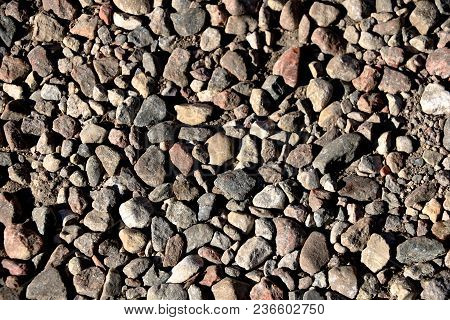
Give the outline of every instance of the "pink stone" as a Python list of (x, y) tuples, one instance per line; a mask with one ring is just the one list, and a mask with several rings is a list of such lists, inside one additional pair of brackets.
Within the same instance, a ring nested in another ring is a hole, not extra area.
[(431, 75), (435, 75), (439, 76), (444, 79), (449, 78), (450, 74), (450, 48), (440, 48), (429, 54), (429, 55), (426, 61), (426, 69)]
[(264, 277), (261, 281), (252, 288), (250, 292), (250, 300), (283, 300), (284, 296), (283, 290), (269, 279)]
[(181, 144), (179, 143), (175, 143), (169, 151), (170, 159), (173, 164), (178, 168), (183, 175), (188, 175), (193, 165), (193, 158), (190, 153), (186, 151), (185, 147)]
[(300, 48), (295, 47), (287, 50), (282, 54), (274, 65), (273, 70), (273, 74), (282, 76), (286, 84), (294, 88), (297, 85), (299, 73), (300, 53)]

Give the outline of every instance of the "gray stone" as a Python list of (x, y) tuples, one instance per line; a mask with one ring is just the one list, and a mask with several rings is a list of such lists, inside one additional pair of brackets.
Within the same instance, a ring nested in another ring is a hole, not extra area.
[(63, 300), (67, 299), (67, 290), (64, 283), (58, 270), (50, 266), (35, 276), (28, 286), (26, 290), (26, 298), (36, 300)]
[(206, 14), (204, 10), (200, 8), (190, 8), (181, 12), (173, 13), (170, 16), (175, 30), (179, 35), (184, 36), (190, 36), (200, 32), (203, 27), (206, 18)]
[(254, 196), (253, 201), (253, 205), (261, 208), (272, 209), (284, 209), (286, 201), (286, 196), (283, 191), (279, 188), (273, 185), (268, 185), (262, 190)]
[(322, 174), (328, 172), (331, 168), (335, 169), (338, 166), (350, 163), (355, 160), (361, 155), (366, 139), (357, 133), (349, 133), (341, 136), (330, 142), (324, 146), (313, 162), (313, 167), (319, 170)]
[(411, 264), (430, 261), (440, 256), (445, 254), (445, 248), (438, 240), (430, 239), (424, 236), (420, 236), (409, 239), (397, 246), (397, 252), (396, 259), (400, 262), (404, 264)]
[(273, 252), (271, 247), (267, 240), (263, 238), (259, 237), (253, 237), (246, 241), (239, 249), (236, 255), (235, 262), (241, 267), (247, 270), (251, 270), (260, 265), (265, 261), (271, 256)]
[(376, 199), (379, 193), (380, 189), (380, 185), (374, 180), (370, 178), (354, 175), (346, 177), (342, 180), (345, 182), (345, 186), (339, 190), (339, 195), (351, 198), (358, 201), (371, 201)]
[(136, 173), (148, 186), (155, 187), (163, 183), (165, 178), (166, 172), (164, 168), (165, 158), (164, 154), (158, 147), (154, 146), (150, 146), (140, 158), (139, 158), (134, 167)]
[(148, 290), (147, 296), (147, 300), (188, 300), (188, 294), (181, 284), (173, 284), (165, 283), (153, 286)]
[(178, 227), (183, 229), (187, 229), (193, 225), (197, 222), (197, 217), (195, 212), (183, 203), (180, 201), (174, 201), (169, 204), (166, 212), (166, 216), (169, 221)]
[(167, 111), (165, 103), (161, 98), (156, 95), (152, 95), (144, 100), (134, 120), (134, 125), (141, 127), (148, 126), (156, 122), (163, 120), (166, 116)]
[(147, 198), (141, 197), (137, 197), (129, 200), (121, 204), (119, 208), (119, 213), (123, 222), (124, 222), (127, 227), (132, 228), (142, 228), (149, 227), (151, 223), (151, 219), (154, 212), (154, 209), (151, 202)]
[(219, 174), (214, 182), (214, 184), (224, 195), (227, 199), (232, 199), (241, 201), (245, 199), (248, 193), (252, 190), (256, 183), (256, 181), (242, 170), (232, 170)]
[(202, 268), (204, 263), (202, 258), (196, 254), (187, 256), (171, 269), (172, 273), (170, 277), (167, 281), (167, 283), (183, 283), (194, 275)]

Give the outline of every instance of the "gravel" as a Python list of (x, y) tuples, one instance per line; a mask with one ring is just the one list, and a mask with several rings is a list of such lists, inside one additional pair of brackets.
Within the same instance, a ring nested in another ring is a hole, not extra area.
[(450, 95), (448, 83), (450, 73), (448, 22), (450, 11), (446, 1), (337, 0), (317, 1), (273, 0), (173, 1), (121, 0), (103, 1), (47, 0), (26, 2), (9, 0), (0, 4), (0, 124), (0, 299), (131, 299), (307, 299), (449, 299), (450, 179)]

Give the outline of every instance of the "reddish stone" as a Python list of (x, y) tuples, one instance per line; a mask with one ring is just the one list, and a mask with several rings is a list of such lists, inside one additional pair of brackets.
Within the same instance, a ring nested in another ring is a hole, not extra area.
[(5, 228), (4, 233), (4, 248), (8, 256), (12, 259), (28, 260), (35, 256), (36, 254), (40, 252), (43, 246), (43, 241), (40, 235), (35, 232), (20, 225), (10, 225)]
[(300, 53), (300, 48), (295, 47), (287, 50), (281, 55), (274, 65), (273, 70), (273, 74), (282, 76), (286, 84), (294, 88), (297, 85), (299, 73)]
[(382, 95), (378, 93), (368, 95), (370, 94), (366, 94), (368, 93), (361, 95), (359, 99), (358, 98), (357, 106), (360, 111), (367, 113), (372, 113), (377, 112), (383, 109), (384, 105), (384, 103)]
[(185, 243), (185, 242), (182, 237), (178, 234), (177, 234), (173, 236), (167, 241), (165, 252), (163, 260), (163, 267), (172, 267), (174, 266), (180, 261), (184, 251)]
[(316, 44), (323, 53), (332, 55), (336, 55), (343, 54), (345, 50), (344, 40), (340, 37), (327, 28), (316, 28), (312, 34), (311, 39), (312, 43)]
[(332, 198), (332, 194), (331, 193), (324, 190), (316, 189), (315, 190), (311, 190), (309, 196), (309, 206), (311, 207), (312, 211), (315, 211), (323, 207), (327, 201), (328, 202)]
[(221, 109), (226, 110), (232, 110), (239, 106), (240, 102), (240, 98), (238, 94), (231, 90), (226, 90), (216, 94), (213, 98), (213, 103), (221, 108)]
[(47, 56), (47, 53), (44, 47), (40, 46), (37, 46), (31, 50), (30, 51), (27, 56), (28, 60), (30, 63), (33, 71), (35, 71), (39, 76), (44, 77), (48, 76), (49, 74), (53, 72), (53, 67), (50, 61)]
[(6, 287), (12, 289), (17, 289), (21, 287), (20, 282), (17, 276), (8, 276), (7, 278), (6, 276), (5, 285)]
[(221, 280), (223, 278), (219, 275), (221, 274), (221, 270), (219, 266), (215, 265), (211, 265), (206, 268), (203, 278), (198, 284), (203, 285), (209, 287)]
[(5, 81), (3, 82), (11, 83), (16, 80), (26, 77), (30, 70), (30, 66), (25, 62), (19, 58), (15, 58), (11, 56), (4, 56), (0, 69), (0, 81)]
[(85, 14), (82, 14), (75, 22), (71, 28), (70, 33), (84, 37), (92, 41), (95, 37), (95, 33), (97, 26), (98, 21), (98, 17)]
[(111, 143), (112, 144), (117, 146), (121, 148), (125, 148), (129, 143), (128, 142), (128, 138), (126, 133), (118, 129), (111, 129), (110, 133), (109, 134), (108, 139)]
[(211, 25), (214, 26), (219, 26), (224, 27), (226, 24), (229, 14), (221, 7), (223, 6), (213, 5), (206, 5), (206, 8), (209, 13), (210, 17)]
[(283, 212), (285, 216), (296, 219), (298, 221), (302, 223), (304, 223), (305, 222), (308, 215), (308, 212), (306, 208), (302, 205), (301, 204), (297, 205), (291, 205), (291, 204), (287, 206)]
[(7, 270), (12, 276), (22, 276), (27, 275), (29, 270), (27, 265), (24, 263), (18, 262), (8, 259), (3, 259), (1, 263), (2, 267)]
[(16, 221), (21, 214), (21, 207), (19, 202), (16, 197), (12, 194), (6, 193), (0, 193), (0, 223), (6, 226), (19, 221)]
[(387, 65), (392, 67), (397, 68), (404, 62), (404, 51), (402, 48), (396, 47), (383, 47), (381, 50), (381, 55), (383, 59), (386, 63)]
[(365, 66), (363, 72), (356, 78), (352, 80), (352, 83), (356, 89), (360, 91), (367, 92), (371, 91), (376, 87), (378, 82), (379, 74), (377, 70), (369, 66)]
[(392, 94), (396, 94), (400, 92), (408, 92), (411, 88), (411, 81), (409, 77), (398, 71), (385, 67), (383, 76), (381, 81), (378, 87), (380, 91), (386, 92)]
[(187, 151), (183, 145), (179, 143), (175, 143), (169, 151), (170, 159), (171, 161), (184, 176), (187, 176), (191, 170), (191, 169), (193, 165), (193, 158), (189, 152)]
[(198, 251), (199, 256), (212, 263), (219, 264), (221, 264), (221, 254), (219, 250), (215, 248), (211, 247), (200, 247)]
[(283, 256), (295, 250), (300, 248), (306, 240), (306, 235), (305, 231), (300, 223), (296, 220), (289, 218), (281, 217), (273, 219), (276, 229), (276, 238), (275, 238), (277, 254)]
[(42, 0), (43, 9), (46, 11), (53, 11), (55, 15), (62, 19), (71, 20), (75, 18), (76, 14), (76, 7), (68, 0)]
[(444, 79), (449, 78), (450, 74), (450, 48), (440, 48), (429, 54), (429, 55), (426, 61), (426, 69), (431, 75), (435, 75), (439, 76)]
[(264, 276), (261, 281), (252, 288), (250, 292), (250, 300), (284, 300), (284, 293), (282, 289), (270, 280)]
[(297, 168), (302, 168), (312, 163), (312, 162), (314, 158), (312, 151), (312, 145), (306, 144), (300, 144), (294, 149), (290, 152), (285, 162)]
[(111, 5), (107, 3), (101, 6), (99, 10), (99, 17), (106, 25), (110, 25), (112, 22), (113, 9)]

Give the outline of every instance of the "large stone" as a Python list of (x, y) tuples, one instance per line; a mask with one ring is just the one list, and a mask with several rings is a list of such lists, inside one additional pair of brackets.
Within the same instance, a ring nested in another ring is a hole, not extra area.
[(374, 180), (370, 178), (355, 175), (351, 175), (344, 178), (345, 186), (339, 190), (339, 195), (351, 198), (358, 201), (371, 201), (376, 199), (379, 193), (380, 185)]
[(164, 68), (163, 75), (164, 78), (173, 82), (180, 87), (186, 87), (189, 83), (187, 76), (185, 74), (186, 70), (187, 70), (190, 58), (190, 54), (187, 50), (180, 48), (175, 48), (172, 52)]
[(318, 2), (314, 2), (311, 6), (309, 11), (309, 15), (315, 20), (318, 26), (322, 27), (326, 27), (335, 22), (339, 14), (339, 9), (331, 5), (330, 5), (323, 3)]
[(356, 274), (354, 268), (351, 266), (344, 266), (340, 267), (335, 267), (328, 271), (328, 279), (331, 289), (341, 294), (350, 299), (354, 299), (358, 291), (357, 280)]
[(260, 265), (265, 261), (271, 256), (273, 252), (271, 247), (267, 240), (261, 237), (253, 237), (246, 241), (239, 249), (236, 255), (235, 262), (241, 267), (247, 270), (251, 270)]
[(284, 300), (284, 290), (277, 285), (271, 280), (265, 277), (260, 280), (261, 281), (254, 286), (253, 287), (250, 292), (250, 300)]
[(63, 40), (64, 34), (64, 27), (55, 19), (44, 13), (39, 13), (34, 17), (33, 26), (32, 40), (39, 42), (59, 42)]
[(212, 286), (211, 290), (214, 296), (214, 300), (244, 300), (249, 298), (250, 284), (232, 278), (226, 277), (218, 282)]
[(362, 251), (361, 258), (361, 262), (365, 264), (371, 271), (375, 273), (381, 270), (388, 262), (390, 258), (390, 248), (386, 241), (385, 241), (383, 237), (378, 234), (372, 234), (368, 242), (367, 243), (367, 247)]
[(186, 281), (198, 272), (202, 268), (204, 263), (202, 258), (196, 254), (187, 256), (171, 269), (172, 273), (170, 277), (167, 281), (167, 283), (182, 283)]
[(204, 10), (200, 8), (190, 8), (180, 12), (174, 13), (170, 15), (174, 28), (177, 33), (182, 36), (190, 36), (196, 34), (201, 31), (205, 22), (206, 14)]
[(113, 0), (113, 3), (122, 11), (129, 14), (136, 15), (143, 15), (151, 12), (151, 2), (147, 0)]
[(220, 65), (230, 73), (236, 77), (240, 81), (245, 81), (247, 78), (247, 68), (244, 60), (241, 54), (235, 51), (227, 51), (220, 60)]
[(127, 227), (132, 228), (142, 228), (149, 227), (151, 222), (151, 218), (153, 214), (154, 210), (151, 202), (147, 198), (141, 197), (137, 197), (129, 200), (121, 204), (119, 208), (119, 213), (123, 222), (124, 222)]
[(106, 83), (112, 81), (118, 74), (119, 68), (119, 64), (118, 60), (114, 57), (105, 57), (98, 59), (94, 60), (93, 65), (101, 83)]
[(372, 226), (372, 219), (369, 217), (365, 217), (360, 219), (354, 224), (349, 227), (341, 236), (341, 244), (348, 248), (351, 252), (355, 252), (362, 251), (365, 247), (369, 239)]
[(433, 115), (450, 115), (450, 92), (443, 86), (439, 84), (435, 83), (431, 83), (426, 86), (424, 91), (421, 97), (420, 102), (423, 112)]
[(147, 296), (147, 300), (188, 300), (188, 294), (181, 284), (172, 284), (162, 283), (164, 284), (153, 285), (148, 291)]
[(409, 77), (400, 72), (387, 67), (385, 67), (383, 75), (380, 83), (378, 87), (381, 91), (392, 94), (396, 94), (400, 92), (406, 92), (410, 91), (411, 87), (411, 81)]
[(137, 175), (148, 185), (152, 187), (155, 187), (163, 183), (165, 178), (166, 172), (164, 166), (165, 162), (165, 158), (164, 154), (158, 147), (154, 146), (150, 146), (140, 158), (139, 158), (134, 167)]
[(180, 201), (173, 201), (168, 205), (166, 213), (166, 218), (172, 223), (178, 227), (184, 229), (186, 229), (197, 223), (197, 214), (191, 209), (182, 202)]
[(24, 227), (23, 225), (8, 225), (4, 230), (3, 238), (4, 240), (4, 248), (6, 253), (9, 258), (13, 259), (28, 260), (32, 258), (42, 250), (44, 243), (42, 237), (34, 231)]
[(26, 298), (34, 300), (63, 300), (67, 299), (67, 290), (65, 285), (58, 270), (52, 267), (48, 267), (41, 272), (35, 276), (28, 286), (26, 290)]
[(321, 232), (313, 231), (306, 240), (301, 250), (300, 255), (299, 261), (301, 269), (311, 275), (312, 275), (320, 271), (323, 266), (327, 264), (330, 259), (329, 251), (328, 251), (326, 238)]
[(425, 262), (432, 260), (446, 253), (444, 246), (439, 241), (425, 237), (426, 236), (420, 236), (418, 237), (410, 238), (397, 246), (397, 252), (396, 259), (400, 262), (404, 264), (411, 264)]
[(331, 78), (338, 79), (344, 81), (349, 82), (358, 77), (361, 72), (361, 65), (359, 61), (349, 55), (339, 55), (332, 58), (328, 63), (326, 69), (327, 73)]
[(273, 185), (268, 185), (266, 187), (253, 197), (253, 205), (261, 208), (270, 209), (284, 209), (286, 202), (286, 196), (284, 192), (279, 188)]
[(228, 137), (222, 132), (218, 132), (206, 141), (209, 157), (209, 164), (214, 165), (221, 166), (229, 160), (233, 158), (233, 149), (232, 140)]
[(97, 267), (90, 267), (83, 270), (78, 274), (73, 277), (73, 282), (75, 289), (78, 294), (93, 298), (98, 299), (103, 287), (105, 280), (105, 276), (101, 269)]
[(232, 170), (219, 174), (214, 182), (214, 184), (224, 195), (227, 199), (232, 199), (240, 201), (245, 200), (248, 193), (252, 190), (256, 183), (256, 181), (242, 170)]
[(317, 169), (322, 173), (328, 172), (331, 168), (335, 169), (338, 166), (350, 163), (355, 160), (360, 156), (361, 156), (362, 150), (366, 141), (363, 137), (357, 133), (349, 133), (341, 136), (330, 142), (324, 146), (313, 162), (313, 167)]
[(286, 50), (278, 59), (275, 63), (273, 67), (273, 74), (282, 76), (286, 84), (294, 88), (297, 84), (299, 75), (300, 53), (300, 48), (295, 47)]
[(44, 0), (42, 1), (43, 9), (46, 11), (53, 11), (53, 13), (61, 19), (70, 20), (74, 19), (76, 15), (77, 9), (73, 3), (68, 0)]
[(91, 68), (87, 65), (78, 65), (72, 69), (71, 74), (72, 78), (79, 84), (80, 88), (84, 95), (90, 98), (94, 97), (93, 96), (94, 88), (96, 84), (96, 80), (95, 75)]
[(279, 255), (284, 256), (297, 249), (301, 247), (305, 241), (306, 235), (305, 231), (303, 227), (298, 221), (291, 218), (283, 217), (278, 217), (273, 219), (276, 229), (276, 235), (275, 239), (276, 249), (276, 253)]
[(0, 80), (8, 83), (12, 83), (16, 80), (22, 79), (26, 77), (30, 70), (30, 66), (26, 62), (19, 58), (12, 57), (12, 56), (7, 55), (3, 57), (2, 63), (0, 69)]
[(201, 103), (195, 103), (193, 104), (187, 104), (175, 105), (175, 110), (177, 114), (177, 120), (185, 124), (194, 126), (205, 122), (212, 113), (213, 109), (210, 105)]
[(158, 95), (152, 95), (144, 100), (134, 120), (134, 125), (141, 127), (148, 126), (163, 120), (166, 116), (167, 110), (165, 102)]
[(415, 1), (416, 8), (410, 13), (409, 19), (411, 23), (422, 35), (426, 35), (436, 24), (438, 20), (437, 20), (439, 13), (436, 7), (433, 2), (429, 1)]
[(314, 111), (319, 112), (325, 107), (327, 106), (330, 101), (332, 97), (333, 91), (333, 85), (328, 81), (324, 79), (312, 79), (309, 83), (307, 88), (306, 95), (313, 105)]
[(426, 61), (426, 70), (432, 75), (436, 75), (444, 79), (449, 78), (450, 74), (450, 48), (439, 48), (429, 54)]

